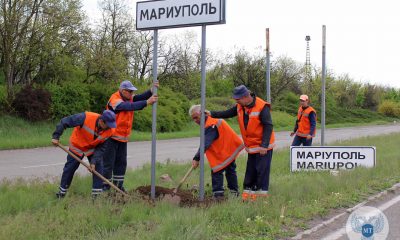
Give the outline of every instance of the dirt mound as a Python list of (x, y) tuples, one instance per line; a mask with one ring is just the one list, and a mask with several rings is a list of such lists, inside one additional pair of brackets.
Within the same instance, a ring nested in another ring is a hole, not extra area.
[[(176, 196), (180, 198), (177, 202), (181, 207), (194, 207), (198, 206), (202, 207), (206, 207), (210, 205), (221, 201), (221, 199), (217, 201), (215, 200), (211, 197), (205, 197), (204, 201), (199, 201), (198, 199), (198, 195), (193, 192), (185, 190), (180, 190), (175, 194), (173, 193), (173, 189), (166, 188), (158, 186), (155, 186), (155, 196), (157, 200), (170, 199), (170, 196)], [(151, 186), (141, 186), (134, 190), (135, 191), (145, 197), (143, 198), (149, 199), (151, 194)]]

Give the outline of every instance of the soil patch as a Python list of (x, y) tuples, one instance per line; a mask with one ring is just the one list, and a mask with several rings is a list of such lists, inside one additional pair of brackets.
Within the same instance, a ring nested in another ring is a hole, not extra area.
[[(180, 199), (176, 202), (179, 206), (184, 207), (207, 207), (211, 205), (225, 200), (226, 199), (221, 199), (215, 200), (214, 198), (206, 196), (203, 202), (198, 200), (198, 195), (193, 192), (186, 190), (180, 190), (175, 194), (173, 193), (173, 189), (166, 188), (158, 186), (155, 186), (155, 194), (156, 200), (163, 200), (170, 199), (171, 196), (179, 197)], [(151, 186), (140, 186), (134, 191), (142, 195), (145, 200), (150, 200), (151, 190)]]

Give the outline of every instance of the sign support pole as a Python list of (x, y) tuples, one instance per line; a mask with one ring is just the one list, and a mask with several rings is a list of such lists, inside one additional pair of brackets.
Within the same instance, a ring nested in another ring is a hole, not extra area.
[(269, 32), (269, 28), (266, 28), (266, 91), (267, 95), (266, 96), (267, 102), (271, 103), (271, 99), (270, 84), (270, 49)]
[(322, 27), (322, 88), (321, 93), (322, 91), (321, 100), (321, 146), (325, 146), (325, 94), (326, 86), (325, 88), (326, 78), (326, 27), (324, 24)]
[[(156, 122), (157, 124), (156, 118), (157, 120), (157, 102), (155, 102), (152, 106), (152, 142), (151, 163), (151, 199), (155, 200), (155, 178), (156, 172), (155, 174), (156, 160), (156, 132), (157, 127)], [(158, 29), (154, 30), (153, 39), (153, 67), (152, 71), (153, 77), (153, 84), (157, 82), (158, 82), (157, 77), (158, 71), (157, 73), (158, 63)], [(153, 87), (153, 94), (157, 94), (157, 87)]]
[(202, 41), (201, 46), (202, 44), (201, 57), (201, 111), (200, 134), (200, 187), (200, 191), (199, 200), (202, 201), (204, 200), (204, 192), (205, 194), (204, 185), (204, 157), (205, 145), (204, 141), (205, 137), (204, 129), (205, 125), (205, 108), (206, 100), (205, 102), (206, 92), (206, 25), (202, 25)]
[[(158, 82), (157, 77), (157, 73), (158, 29), (177, 28), (181, 27), (198, 26), (202, 27), (201, 71), (201, 110), (200, 133), (200, 183), (199, 200), (203, 202), (205, 193), (204, 188), (204, 157), (205, 145), (204, 141), (205, 137), (204, 129), (205, 125), (206, 85), (206, 25), (222, 24), (226, 24), (225, 13), (226, 0), (187, 0), (183, 1), (165, 0), (162, 1), (140, 1), (136, 3), (136, 30), (154, 30), (153, 43), (153, 83)], [(157, 103), (154, 103), (152, 110), (152, 141), (151, 164), (151, 199), (155, 200), (155, 187), (156, 175), (155, 171), (156, 165), (156, 137)], [(153, 86), (153, 94), (157, 94), (157, 88)]]

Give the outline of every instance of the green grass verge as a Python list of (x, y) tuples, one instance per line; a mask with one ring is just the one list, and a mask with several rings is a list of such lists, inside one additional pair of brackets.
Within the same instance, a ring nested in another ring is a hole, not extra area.
[[(21, 180), (12, 182), (3, 182), (0, 186), (0, 239), (267, 239), (286, 238), (294, 235), (297, 230), (309, 227), (306, 222), (315, 217), (326, 215), (330, 209), (351, 206), (373, 194), (400, 181), (398, 173), (400, 166), (400, 149), (397, 145), (400, 141), (400, 133), (387, 136), (370, 137), (338, 143), (334, 145), (377, 146), (377, 166), (373, 169), (360, 168), (352, 171), (342, 171), (339, 176), (333, 176), (326, 172), (315, 172), (289, 173), (289, 155), (287, 150), (275, 152), (273, 158), (270, 191), (271, 195), (267, 200), (244, 204), (239, 198), (231, 198), (227, 201), (207, 208), (182, 208), (163, 202), (158, 202), (153, 206), (139, 200), (123, 205), (112, 203), (104, 198), (92, 203), (90, 196), (91, 177), (76, 177), (66, 198), (60, 201), (56, 200), (54, 194), (57, 189), (57, 184), (40, 181), (25, 182)], [(157, 164), (157, 177), (168, 172), (176, 182), (165, 184), (158, 181), (158, 185), (172, 188), (186, 172), (191, 163), (180, 165), (170, 163), (166, 164)], [(150, 183), (150, 166), (147, 165), (140, 169), (127, 173), (126, 186), (131, 189)], [(242, 183), (245, 169), (245, 158), (237, 159), (239, 183)], [(198, 184), (199, 170), (193, 173), (183, 188)], [(210, 194), (211, 182), (208, 168), (206, 168), (206, 193)], [(280, 218), (281, 208), (285, 208), (284, 219)]]
[[(27, 148), (51, 146), (51, 137), (57, 123), (58, 122), (46, 122), (32, 123), (15, 117), (7, 116), (0, 116), (0, 150), (10, 149)], [(157, 133), (157, 139), (161, 140), (168, 139), (194, 137), (199, 136), (199, 126), (192, 122), (188, 122), (186, 126), (181, 131), (175, 132), (171, 132)], [(283, 112), (273, 110), (272, 115), (275, 131), (290, 131), (293, 129), (295, 117)], [(391, 117), (384, 120), (380, 119), (369, 119), (365, 121), (353, 119), (354, 120), (346, 123), (338, 123), (327, 125), (328, 128), (339, 127), (385, 124), (394, 121)], [(142, 132), (133, 130), (129, 141), (142, 141), (151, 140), (152, 135), (151, 132)], [(239, 127), (235, 118), (227, 120), (228, 122), (234, 130), (238, 133), (240, 132)], [(68, 143), (69, 138), (72, 131), (71, 129), (67, 129), (61, 138), (61, 142)]]

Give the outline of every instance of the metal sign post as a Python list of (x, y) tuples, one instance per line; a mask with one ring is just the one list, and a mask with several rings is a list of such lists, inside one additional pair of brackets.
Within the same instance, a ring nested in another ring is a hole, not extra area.
[(200, 185), (199, 200), (202, 201), (204, 200), (204, 161), (205, 141), (204, 143), (205, 135), (204, 129), (205, 123), (205, 107), (206, 103), (205, 99), (206, 91), (206, 27), (204, 24), (202, 27), (202, 39), (201, 46), (202, 44), (201, 59), (201, 111), (200, 134)]
[(269, 33), (269, 28), (266, 28), (266, 96), (267, 102), (271, 103), (270, 82), (270, 50)]
[[(201, 117), (200, 132), (200, 192), (199, 200), (204, 200), (204, 134), (205, 119), (206, 73), (206, 25), (219, 24), (225, 24), (225, 0), (160, 0), (156, 1), (147, 1), (137, 2), (136, 11), (136, 30), (154, 30), (153, 59), (153, 82), (157, 82), (157, 57), (158, 35), (158, 29), (194, 26), (202, 26), (202, 50), (201, 54), (202, 58), (201, 69), (201, 106), (202, 113)], [(155, 181), (156, 149), (156, 127), (157, 103), (154, 103), (152, 111), (152, 133), (151, 180), (151, 198), (155, 200)], [(153, 93), (157, 94), (157, 89), (153, 87)]]
[(322, 86), (321, 105), (321, 146), (325, 146), (325, 94), (326, 86), (325, 88), (326, 80), (326, 27), (324, 24), (322, 27)]
[[(156, 101), (153, 105), (152, 110), (152, 142), (151, 163), (152, 166), (151, 171), (151, 197), (154, 201), (155, 197), (155, 176), (156, 154), (156, 132), (157, 126), (156, 122), (157, 116), (157, 103)], [(159, 81), (157, 79), (158, 71), (157, 73), (158, 63), (157, 59), (158, 57), (158, 30), (154, 30), (153, 39), (153, 67), (152, 71), (153, 77), (153, 84)], [(153, 87), (153, 94), (157, 94), (157, 87)]]

